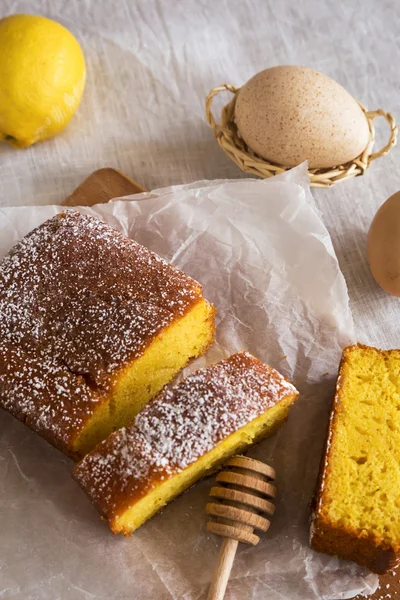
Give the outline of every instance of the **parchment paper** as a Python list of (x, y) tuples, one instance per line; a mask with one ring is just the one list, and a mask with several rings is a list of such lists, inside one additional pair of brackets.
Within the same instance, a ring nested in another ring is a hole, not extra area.
[[(282, 177), (265, 182), (251, 180), (202, 182), (160, 190), (81, 211), (97, 215), (176, 264), (203, 284), (205, 296), (218, 306), (217, 341), (205, 357), (192, 365), (190, 369), (215, 361), (239, 349), (247, 349), (288, 376), (302, 393), (285, 426), (276, 435), (253, 448), (250, 454), (276, 466), (278, 491), (277, 510), (270, 529), (257, 547), (240, 546), (234, 566), (227, 596), (230, 600), (265, 599), (298, 600), (350, 598), (360, 591), (373, 592), (378, 579), (355, 565), (315, 553), (308, 548), (309, 504), (314, 488), (341, 349), (353, 339), (353, 327), (346, 286), (335, 256), (329, 235), (314, 207), (303, 165)], [(205, 506), (212, 478), (196, 485), (128, 539), (113, 536), (70, 476), (73, 463), (3, 411), (0, 416), (0, 598), (24, 600), (103, 600), (204, 599), (221, 541), (206, 532)], [(1, 256), (28, 231), (61, 210), (58, 206), (2, 208), (0, 212), (0, 252)]]

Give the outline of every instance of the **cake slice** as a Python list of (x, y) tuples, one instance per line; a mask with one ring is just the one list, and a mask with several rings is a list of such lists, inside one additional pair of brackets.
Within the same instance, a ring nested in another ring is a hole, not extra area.
[(203, 298), (201, 285), (146, 248), (131, 240), (100, 220), (73, 211), (63, 213), (44, 223), (18, 243), (0, 263), (0, 406), (6, 409), (61, 450), (75, 458), (81, 457), (115, 429), (131, 422), (140, 409), (193, 358), (202, 354), (214, 339), (214, 307)]
[(310, 541), (315, 550), (348, 559), (368, 567), (376, 573), (384, 573), (395, 565), (400, 548), (400, 350), (383, 351), (361, 345), (347, 347), (343, 353), (332, 410), (325, 453), (322, 463), (318, 490), (311, 522)]
[(261, 438), (276, 429), (286, 417), (290, 406), (298, 396), (296, 389), (277, 372), (248, 353), (242, 352), (206, 369), (197, 371), (175, 387), (163, 391), (136, 417), (134, 425), (115, 432), (100, 444), (75, 467), (74, 476), (114, 532), (129, 535), (170, 501), (198, 480), (211, 472), (233, 454), (244, 450)]

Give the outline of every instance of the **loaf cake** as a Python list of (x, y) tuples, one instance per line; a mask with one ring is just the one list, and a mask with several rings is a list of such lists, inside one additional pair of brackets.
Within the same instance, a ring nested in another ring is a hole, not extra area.
[(129, 535), (171, 500), (209, 473), (233, 454), (244, 450), (280, 425), (286, 417), (290, 406), (298, 396), (297, 390), (276, 371), (246, 352), (241, 352), (209, 368), (197, 371), (175, 387), (163, 390), (136, 418), (133, 426), (116, 431), (100, 444), (75, 467), (74, 476), (114, 532)]
[(214, 339), (214, 307), (203, 298), (201, 285), (157, 256), (98, 219), (69, 210), (47, 221), (20, 241), (0, 263), (0, 405), (61, 450), (75, 458), (81, 457), (115, 429), (130, 423), (141, 408), (194, 357), (201, 355)]
[(316, 550), (351, 560), (368, 567), (376, 573), (384, 573), (396, 564), (400, 546), (400, 350), (383, 351), (362, 345), (347, 347), (343, 353), (330, 420), (329, 431), (311, 523), (310, 539), (312, 547)]

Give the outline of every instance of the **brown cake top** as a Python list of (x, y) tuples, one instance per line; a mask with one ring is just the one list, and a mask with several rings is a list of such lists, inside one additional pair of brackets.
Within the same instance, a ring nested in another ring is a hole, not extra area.
[(213, 448), (225, 438), (258, 417), (285, 397), (297, 393), (296, 389), (275, 370), (264, 364), (247, 352), (240, 352), (208, 368), (197, 371), (175, 387), (163, 390), (136, 418), (134, 425), (115, 432), (100, 444), (77, 465), (73, 474), (105, 517), (111, 519), (122, 513), (133, 500), (145, 495), (158, 482), (183, 470)]
[(100, 220), (74, 211), (68, 211), (48, 220), (29, 234), (10, 251), (0, 264), (0, 405), (11, 412), (59, 446), (67, 446), (109, 388), (115, 371), (144, 352), (146, 347), (162, 329), (187, 311), (201, 297), (201, 286), (158, 256)]

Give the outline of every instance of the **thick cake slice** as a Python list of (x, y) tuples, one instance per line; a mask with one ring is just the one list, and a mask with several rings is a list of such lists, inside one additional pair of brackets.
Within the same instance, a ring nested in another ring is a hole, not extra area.
[(61, 214), (38, 227), (13, 248), (0, 264), (0, 405), (63, 451), (74, 457), (82, 456), (113, 430), (131, 422), (139, 410), (194, 357), (201, 355), (214, 339), (214, 308), (203, 298), (201, 285), (156, 255), (101, 221), (75, 211)]
[(321, 466), (321, 472), (315, 508), (312, 518), (310, 535), (311, 545), (316, 550), (354, 561), (378, 573), (384, 573), (396, 564), (400, 546), (400, 350), (381, 351), (371, 347), (358, 345), (346, 348), (343, 353), (332, 410), (325, 456)]
[(74, 476), (115, 533), (130, 534), (165, 505), (199, 479), (208, 474), (233, 454), (242, 451), (277, 428), (286, 417), (290, 406), (298, 396), (296, 389), (277, 372), (248, 353), (243, 351), (213, 366), (196, 372), (172, 389), (162, 391), (137, 417), (133, 426), (117, 431), (101, 443), (75, 467)]

